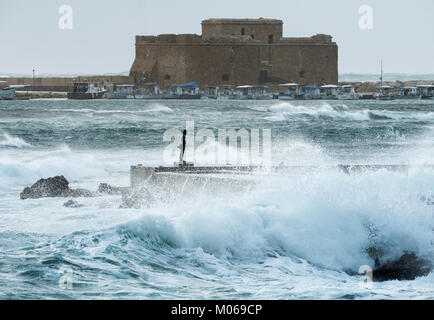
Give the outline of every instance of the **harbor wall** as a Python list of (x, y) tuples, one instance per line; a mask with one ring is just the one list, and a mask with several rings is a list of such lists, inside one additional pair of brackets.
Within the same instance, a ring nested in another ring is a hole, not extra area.
[(98, 75), (94, 76), (87, 76), (65, 77), (35, 77), (34, 82), (34, 90), (33, 87), (33, 77), (6, 77), (0, 78), (0, 81), (7, 81), (9, 85), (29, 85), (29, 86), (17, 90), (26, 91), (32, 91), (30, 90), (38, 91), (67, 92), (71, 90), (75, 81), (81, 81), (93, 83), (96, 86), (105, 88), (109, 90), (116, 84), (124, 84), (133, 83), (132, 79), (127, 76), (113, 76)]

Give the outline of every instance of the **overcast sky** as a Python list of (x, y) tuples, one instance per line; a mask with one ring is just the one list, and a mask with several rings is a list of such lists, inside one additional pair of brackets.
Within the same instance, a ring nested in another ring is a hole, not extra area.
[[(201, 20), (209, 18), (276, 18), (284, 20), (284, 37), (310, 36), (317, 33), (325, 33), (333, 36), (339, 47), (339, 73), (379, 73), (380, 59), (384, 59), (384, 68), (386, 73), (406, 73), (421, 74), (434, 73), (434, 0), (266, 0), (212, 0), (188, 0), (184, 1), (166, 0), (125, 0), (121, 1), (103, 0), (16, 0), (10, 1), (0, 0), (0, 74), (9, 73), (31, 74), (33, 67), (40, 73), (66, 74), (71, 73), (115, 73), (129, 70), (134, 59), (134, 35), (155, 35), (163, 33), (201, 33)], [(70, 5), (73, 10), (73, 30), (63, 30), (59, 29), (59, 7), (64, 4)], [(359, 28), (359, 7), (369, 5), (373, 10), (373, 30), (363, 30)]]

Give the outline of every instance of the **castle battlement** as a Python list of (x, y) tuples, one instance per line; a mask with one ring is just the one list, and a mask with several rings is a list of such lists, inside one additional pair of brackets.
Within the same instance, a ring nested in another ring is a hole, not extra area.
[(328, 35), (323, 35), (321, 34), (310, 37), (285, 37), (278, 39), (271, 44), (261, 40), (255, 39), (250, 36), (242, 35), (223, 35), (206, 38), (196, 34), (163, 34), (156, 36), (136, 36), (136, 45), (165, 44), (179, 44), (183, 45), (190, 44), (217, 44), (221, 43), (223, 44), (228, 43), (237, 44), (256, 44), (261, 45), (266, 44), (270, 45), (301, 44), (328, 44), (332, 43), (332, 37)]

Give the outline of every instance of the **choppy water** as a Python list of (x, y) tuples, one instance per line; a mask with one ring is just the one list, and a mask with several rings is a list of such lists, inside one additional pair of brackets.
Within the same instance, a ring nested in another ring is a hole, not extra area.
[[(434, 101), (280, 102), (276, 101), (88, 101), (33, 100), (29, 101), (0, 101), (0, 298), (26, 299), (57, 298), (77, 299), (114, 298), (159, 298), (327, 299), (434, 298), (434, 274), (412, 281), (393, 281), (375, 284), (369, 289), (359, 286), (360, 276), (354, 275), (362, 265), (375, 264), (364, 250), (374, 241), (366, 225), (375, 226), (377, 243), (381, 244), (390, 258), (398, 257), (408, 250), (434, 262), (433, 206), (421, 200), (434, 194), (434, 171), (416, 166), (434, 163)], [(197, 195), (184, 200), (179, 194), (143, 209), (120, 209), (121, 196), (106, 196), (77, 200), (85, 206), (74, 210), (63, 207), (64, 199), (19, 200), (19, 191), (42, 177), (64, 175), (73, 186), (96, 190), (100, 181), (128, 187), (130, 164), (163, 165), (163, 134), (169, 127), (183, 129), (187, 120), (194, 120), (196, 129), (267, 128), (272, 129), (272, 159), (275, 164), (327, 166), (342, 163), (415, 165), (408, 173), (382, 171), (357, 173), (350, 176), (332, 169), (258, 177), (258, 187), (246, 194)], [(72, 273), (72, 290), (58, 285), (62, 269)]]

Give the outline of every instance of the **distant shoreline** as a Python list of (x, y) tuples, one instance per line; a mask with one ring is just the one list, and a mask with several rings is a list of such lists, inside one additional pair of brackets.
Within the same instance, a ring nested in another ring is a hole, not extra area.
[[(434, 74), (409, 74), (391, 73), (387, 73), (383, 75), (383, 81), (399, 81), (403, 82), (418, 81), (434, 81)], [(349, 73), (339, 74), (339, 82), (373, 82), (380, 81), (380, 74), (363, 74)]]

